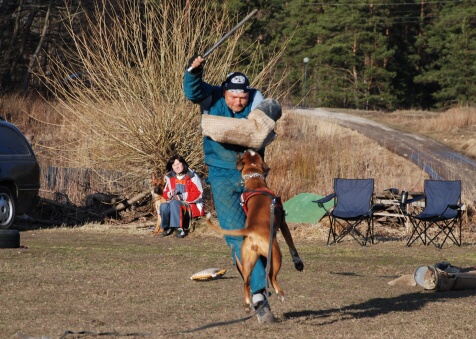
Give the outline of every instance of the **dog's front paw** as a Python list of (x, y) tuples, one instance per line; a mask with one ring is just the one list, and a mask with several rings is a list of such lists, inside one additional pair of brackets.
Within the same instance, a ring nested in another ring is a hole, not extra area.
[(297, 260), (294, 260), (293, 259), (296, 270), (301, 271), (303, 271), (304, 267), (304, 265), (301, 259)]
[(244, 309), (245, 313), (248, 313), (246, 314), (250, 313), (250, 312), (253, 308), (251, 305), (250, 303), (250, 305), (246, 304), (244, 304)]

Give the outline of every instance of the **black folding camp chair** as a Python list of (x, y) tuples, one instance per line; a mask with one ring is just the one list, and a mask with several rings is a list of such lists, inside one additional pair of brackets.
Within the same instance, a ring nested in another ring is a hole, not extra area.
[(425, 180), (424, 185), (424, 195), (408, 200), (407, 204), (425, 198), (425, 208), (418, 214), (407, 214), (412, 226), (412, 232), (407, 242), (407, 246), (411, 246), (419, 238), (424, 245), (434, 244), (437, 248), (442, 248), (448, 238), (457, 246), (461, 246), (462, 205), (460, 200), (461, 194), (461, 180), (452, 181), (436, 180)]
[[(345, 236), (350, 235), (361, 245), (365, 246), (369, 238), (372, 244), (374, 239), (373, 226), (373, 201), (374, 179), (350, 179), (334, 178), (334, 193), (315, 201), (319, 207), (326, 209), (326, 213), (330, 222), (330, 228), (327, 243), (328, 245), (340, 242)], [(324, 204), (333, 199), (335, 201), (333, 209), (327, 210)]]

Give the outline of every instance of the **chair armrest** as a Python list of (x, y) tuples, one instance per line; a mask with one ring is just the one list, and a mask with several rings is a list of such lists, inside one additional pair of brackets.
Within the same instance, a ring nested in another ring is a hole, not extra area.
[(317, 203), (320, 208), (322, 208), (324, 207), (324, 203), (328, 202), (333, 199), (336, 195), (335, 193), (332, 193), (323, 198), (317, 200), (311, 201)]
[(463, 205), (464, 204), (449, 204), (448, 207), (454, 210), (461, 210), (461, 209)]

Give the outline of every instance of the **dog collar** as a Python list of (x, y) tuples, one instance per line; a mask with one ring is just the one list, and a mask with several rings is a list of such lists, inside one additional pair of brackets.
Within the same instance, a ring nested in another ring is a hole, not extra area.
[(242, 178), (243, 180), (247, 180), (253, 178), (259, 177), (263, 179), (265, 179), (265, 176), (263, 174), (259, 173), (248, 173), (250, 174), (243, 175)]

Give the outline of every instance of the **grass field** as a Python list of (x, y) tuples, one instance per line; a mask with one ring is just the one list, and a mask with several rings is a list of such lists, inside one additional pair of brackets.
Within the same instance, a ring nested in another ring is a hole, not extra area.
[[(476, 259), (472, 242), (468, 241), (460, 248), (450, 245), (438, 250), (432, 246), (415, 245), (407, 249), (403, 241), (390, 241), (382, 237), (373, 245), (362, 247), (352, 240), (328, 248), (315, 225), (290, 225), (305, 265), (305, 271), (301, 273), (294, 270), (289, 253), (280, 234), (278, 236), (284, 256), (283, 263), (278, 279), (286, 294), (286, 299), (283, 304), (274, 296), (270, 297), (271, 307), (278, 320), (275, 324), (259, 325), (255, 317), (248, 319), (242, 307), (242, 280), (232, 263), (224, 240), (202, 227), (185, 239), (151, 237), (147, 228), (134, 227), (86, 226), (76, 228), (26, 229), (21, 232), (21, 243), (24, 248), (0, 250), (0, 276), (2, 308), (0, 322), (0, 333), (2, 338), (60, 338), (91, 338), (101, 336), (168, 338), (213, 338), (217, 337), (238, 338), (386, 338), (449, 337), (468, 338), (474, 335), (474, 311), (476, 300), (474, 291), (430, 292), (419, 287), (389, 286), (388, 282), (404, 274), (411, 274), (419, 266), (444, 261), (463, 267), (474, 266)], [(222, 279), (206, 282), (196, 282), (189, 279), (192, 274), (210, 267), (224, 268), (229, 270)]]

